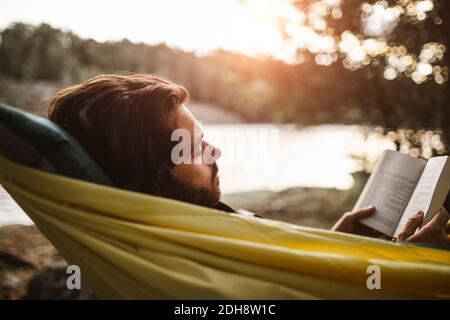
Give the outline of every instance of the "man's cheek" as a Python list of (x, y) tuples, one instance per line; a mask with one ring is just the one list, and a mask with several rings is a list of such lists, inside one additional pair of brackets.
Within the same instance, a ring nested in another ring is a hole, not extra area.
[(192, 166), (197, 166), (191, 171), (190, 176), (190, 183), (198, 187), (203, 187), (210, 184), (209, 183), (209, 182), (212, 178), (212, 173), (213, 175), (212, 169), (211, 171), (209, 167), (207, 167), (200, 165), (194, 165)]

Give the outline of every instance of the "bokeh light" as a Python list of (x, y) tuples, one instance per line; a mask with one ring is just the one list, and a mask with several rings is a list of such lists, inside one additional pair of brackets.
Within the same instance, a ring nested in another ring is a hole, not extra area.
[(436, 42), (423, 43), (419, 52), (413, 52), (404, 45), (392, 43), (387, 40), (401, 19), (405, 19), (407, 23), (420, 23), (426, 19), (431, 17), (436, 24), (442, 23), (439, 17), (433, 17), (431, 13), (435, 6), (432, 0), (401, 0), (390, 6), (388, 2), (383, 0), (372, 3), (365, 2), (360, 5), (362, 29), (360, 33), (350, 30), (338, 33), (326, 23), (331, 19), (342, 19), (341, 0), (323, 0), (313, 2), (305, 8), (296, 6), (297, 1), (284, 1), (282, 13), (280, 17), (284, 22), (286, 38), (291, 40), (289, 50), (285, 50), (290, 54), (284, 58), (291, 63), (303, 63), (304, 59), (296, 59), (291, 56), (301, 54), (306, 50), (315, 55), (314, 61), (319, 65), (329, 65), (336, 61), (341, 60), (344, 67), (353, 71), (378, 61), (384, 62), (384, 68), (383, 75), (385, 79), (392, 80), (402, 77), (411, 78), (415, 83), (419, 84), (432, 79), (438, 84), (442, 84), (448, 80), (448, 66), (443, 65), (445, 53), (447, 49), (444, 44)]

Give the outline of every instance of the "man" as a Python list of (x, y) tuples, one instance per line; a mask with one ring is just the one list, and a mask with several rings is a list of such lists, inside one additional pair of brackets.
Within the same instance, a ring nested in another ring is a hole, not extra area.
[[(220, 202), (220, 186), (216, 161), (221, 155), (221, 151), (203, 139), (202, 129), (197, 121), (184, 104), (188, 98), (188, 91), (183, 87), (158, 77), (150, 75), (132, 74), (134, 75), (103, 75), (97, 76), (81, 84), (63, 90), (55, 95), (49, 106), (49, 119), (58, 124), (75, 138), (104, 170), (119, 188), (146, 193), (215, 208), (233, 213), (231, 208)], [(410, 220), (399, 237), (402, 240), (447, 244), (450, 240), (445, 236), (444, 228), (449, 216), (443, 209), (424, 227), (416, 232), (421, 223), (422, 216), (418, 214)], [(374, 214), (375, 208), (371, 207), (360, 211), (345, 213), (332, 230), (368, 236), (378, 236), (377, 232), (361, 224), (359, 220)], [(188, 133), (179, 140), (189, 139), (190, 150), (180, 150), (179, 154), (173, 152), (179, 142), (172, 136), (178, 129)]]

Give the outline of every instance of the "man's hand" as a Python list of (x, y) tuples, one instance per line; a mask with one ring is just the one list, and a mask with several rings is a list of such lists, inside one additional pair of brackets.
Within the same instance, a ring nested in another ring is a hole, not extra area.
[(445, 245), (450, 245), (450, 240), (447, 236), (445, 232), (445, 226), (449, 220), (449, 216), (444, 207), (427, 223), (423, 227), (419, 228), (422, 223), (423, 219), (423, 212), (419, 212), (412, 216), (405, 225), (402, 231), (397, 235), (397, 240), (401, 241), (418, 242), (434, 244)]
[(333, 231), (337, 231), (359, 235), (371, 237), (377, 237), (382, 235), (381, 233), (367, 226), (364, 225), (359, 221), (363, 218), (369, 217), (374, 214), (376, 210), (374, 206), (369, 207), (361, 210), (350, 212), (345, 213), (337, 222), (332, 229)]

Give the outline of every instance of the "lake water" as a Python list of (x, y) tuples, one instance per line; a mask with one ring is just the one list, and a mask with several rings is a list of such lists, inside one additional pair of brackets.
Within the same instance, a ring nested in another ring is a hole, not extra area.
[[(358, 126), (330, 125), (313, 126), (304, 128), (299, 128), (293, 125), (249, 124), (210, 124), (203, 127), (206, 140), (222, 150), (222, 158), (218, 160), (220, 180), (223, 194), (244, 191), (265, 189), (270, 190), (279, 190), (296, 186), (334, 188), (344, 189), (352, 187), (353, 181), (351, 173), (360, 169), (357, 162), (350, 156), (356, 154), (364, 154), (371, 159), (376, 159), (383, 150), (394, 147), (390, 141), (374, 136), (367, 139), (364, 133), (364, 128)], [(31, 224), (32, 222), (10, 197), (3, 188), (0, 188), (0, 225), (13, 224)]]

